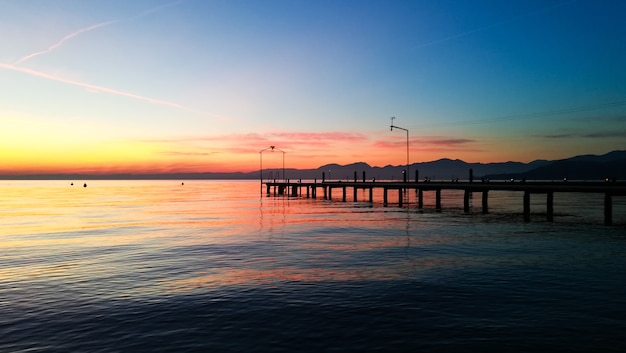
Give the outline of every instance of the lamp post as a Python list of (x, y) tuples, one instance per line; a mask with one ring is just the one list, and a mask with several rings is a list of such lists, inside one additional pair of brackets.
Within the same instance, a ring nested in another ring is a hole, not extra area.
[(263, 172), (262, 161), (262, 156), (263, 152), (269, 150), (272, 152), (277, 151), (282, 152), (283, 156), (282, 157), (282, 177), (284, 181), (285, 179), (285, 152), (279, 149), (274, 146), (270, 146), (270, 147), (264, 149), (259, 152), (260, 156), (260, 179), (261, 185), (263, 181), (263, 177), (262, 172)]
[(406, 131), (406, 172), (404, 178), (406, 182), (410, 176), (409, 169), (409, 130), (404, 128), (393, 125), (393, 121), (396, 117), (391, 117), (391, 123), (390, 128), (392, 132), (394, 128)]

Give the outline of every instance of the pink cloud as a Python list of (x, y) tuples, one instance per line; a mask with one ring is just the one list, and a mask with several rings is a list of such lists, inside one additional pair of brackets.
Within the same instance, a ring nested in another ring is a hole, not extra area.
[(363, 134), (356, 133), (336, 132), (323, 132), (319, 133), (305, 132), (282, 132), (278, 133), (273, 133), (269, 135), (275, 137), (293, 141), (304, 141), (319, 140), (342, 141), (363, 141), (368, 140), (367, 136)]
[[(434, 148), (457, 148), (462, 145), (466, 145), (475, 144), (475, 140), (459, 138), (439, 137), (426, 137), (417, 139), (410, 139), (409, 144), (411, 149), (422, 149), (431, 150)], [(398, 148), (406, 145), (406, 140), (398, 140), (394, 141), (378, 141), (374, 142), (373, 146), (379, 148)]]

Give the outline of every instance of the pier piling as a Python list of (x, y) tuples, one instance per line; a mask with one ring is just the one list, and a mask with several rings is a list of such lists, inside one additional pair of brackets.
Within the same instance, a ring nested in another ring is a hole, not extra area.
[(423, 191), (422, 189), (418, 189), (418, 209), (423, 209), (424, 202), (423, 201)]
[(547, 213), (547, 221), (549, 222), (553, 222), (554, 215), (553, 204), (553, 192), (548, 192), (547, 195), (546, 205), (547, 209), (546, 211)]
[(488, 190), (486, 190), (482, 192), (482, 212), (483, 214), (487, 214), (488, 212)]
[(526, 222), (530, 222), (530, 192), (528, 191), (524, 191), (523, 202), (523, 211), (524, 221)]
[(441, 203), (441, 189), (439, 188), (437, 189), (436, 190), (436, 209), (437, 211), (441, 211), (442, 208)]
[(609, 192), (605, 193), (604, 202), (604, 221), (605, 225), (612, 225), (612, 196)]
[(386, 207), (387, 207), (388, 203), (388, 190), (389, 189), (385, 188), (383, 190), (383, 206)]

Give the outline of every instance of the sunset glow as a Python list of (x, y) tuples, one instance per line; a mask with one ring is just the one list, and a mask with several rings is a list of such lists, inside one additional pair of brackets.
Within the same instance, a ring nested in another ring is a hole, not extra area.
[[(272, 144), (284, 151), (287, 168), (316, 168), (324, 164), (365, 162), (373, 166), (406, 164), (406, 136), (403, 130), (390, 131), (390, 117), (397, 117), (393, 123), (409, 130), (410, 163), (448, 158), (474, 162), (531, 161), (537, 159), (554, 159), (626, 149), (626, 80), (624, 40), (626, 3), (615, 1), (461, 1), (452, 3), (353, 1), (328, 2), (164, 1), (51, 2), (7, 0), (0, 5), (0, 174), (83, 173), (97, 174), (122, 173), (251, 172), (259, 169), (259, 152)], [(267, 168), (278, 168), (282, 163), (282, 155), (266, 155)]]

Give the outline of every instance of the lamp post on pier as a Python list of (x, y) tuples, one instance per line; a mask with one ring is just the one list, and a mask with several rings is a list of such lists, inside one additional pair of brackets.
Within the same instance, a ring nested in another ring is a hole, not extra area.
[(392, 132), (394, 128), (406, 131), (406, 171), (404, 175), (404, 181), (407, 182), (409, 177), (410, 179), (409, 168), (409, 130), (401, 127), (395, 126), (393, 123), (393, 119), (394, 121), (395, 117), (391, 117), (391, 123), (390, 128)]
[(260, 181), (262, 185), (263, 179), (263, 174), (262, 176), (263, 171), (262, 162), (262, 158), (263, 152), (269, 150), (272, 152), (277, 151), (282, 152), (283, 156), (282, 157), (282, 177), (284, 181), (285, 179), (285, 152), (279, 149), (274, 146), (270, 146), (270, 147), (264, 149), (259, 152), (260, 156)]

